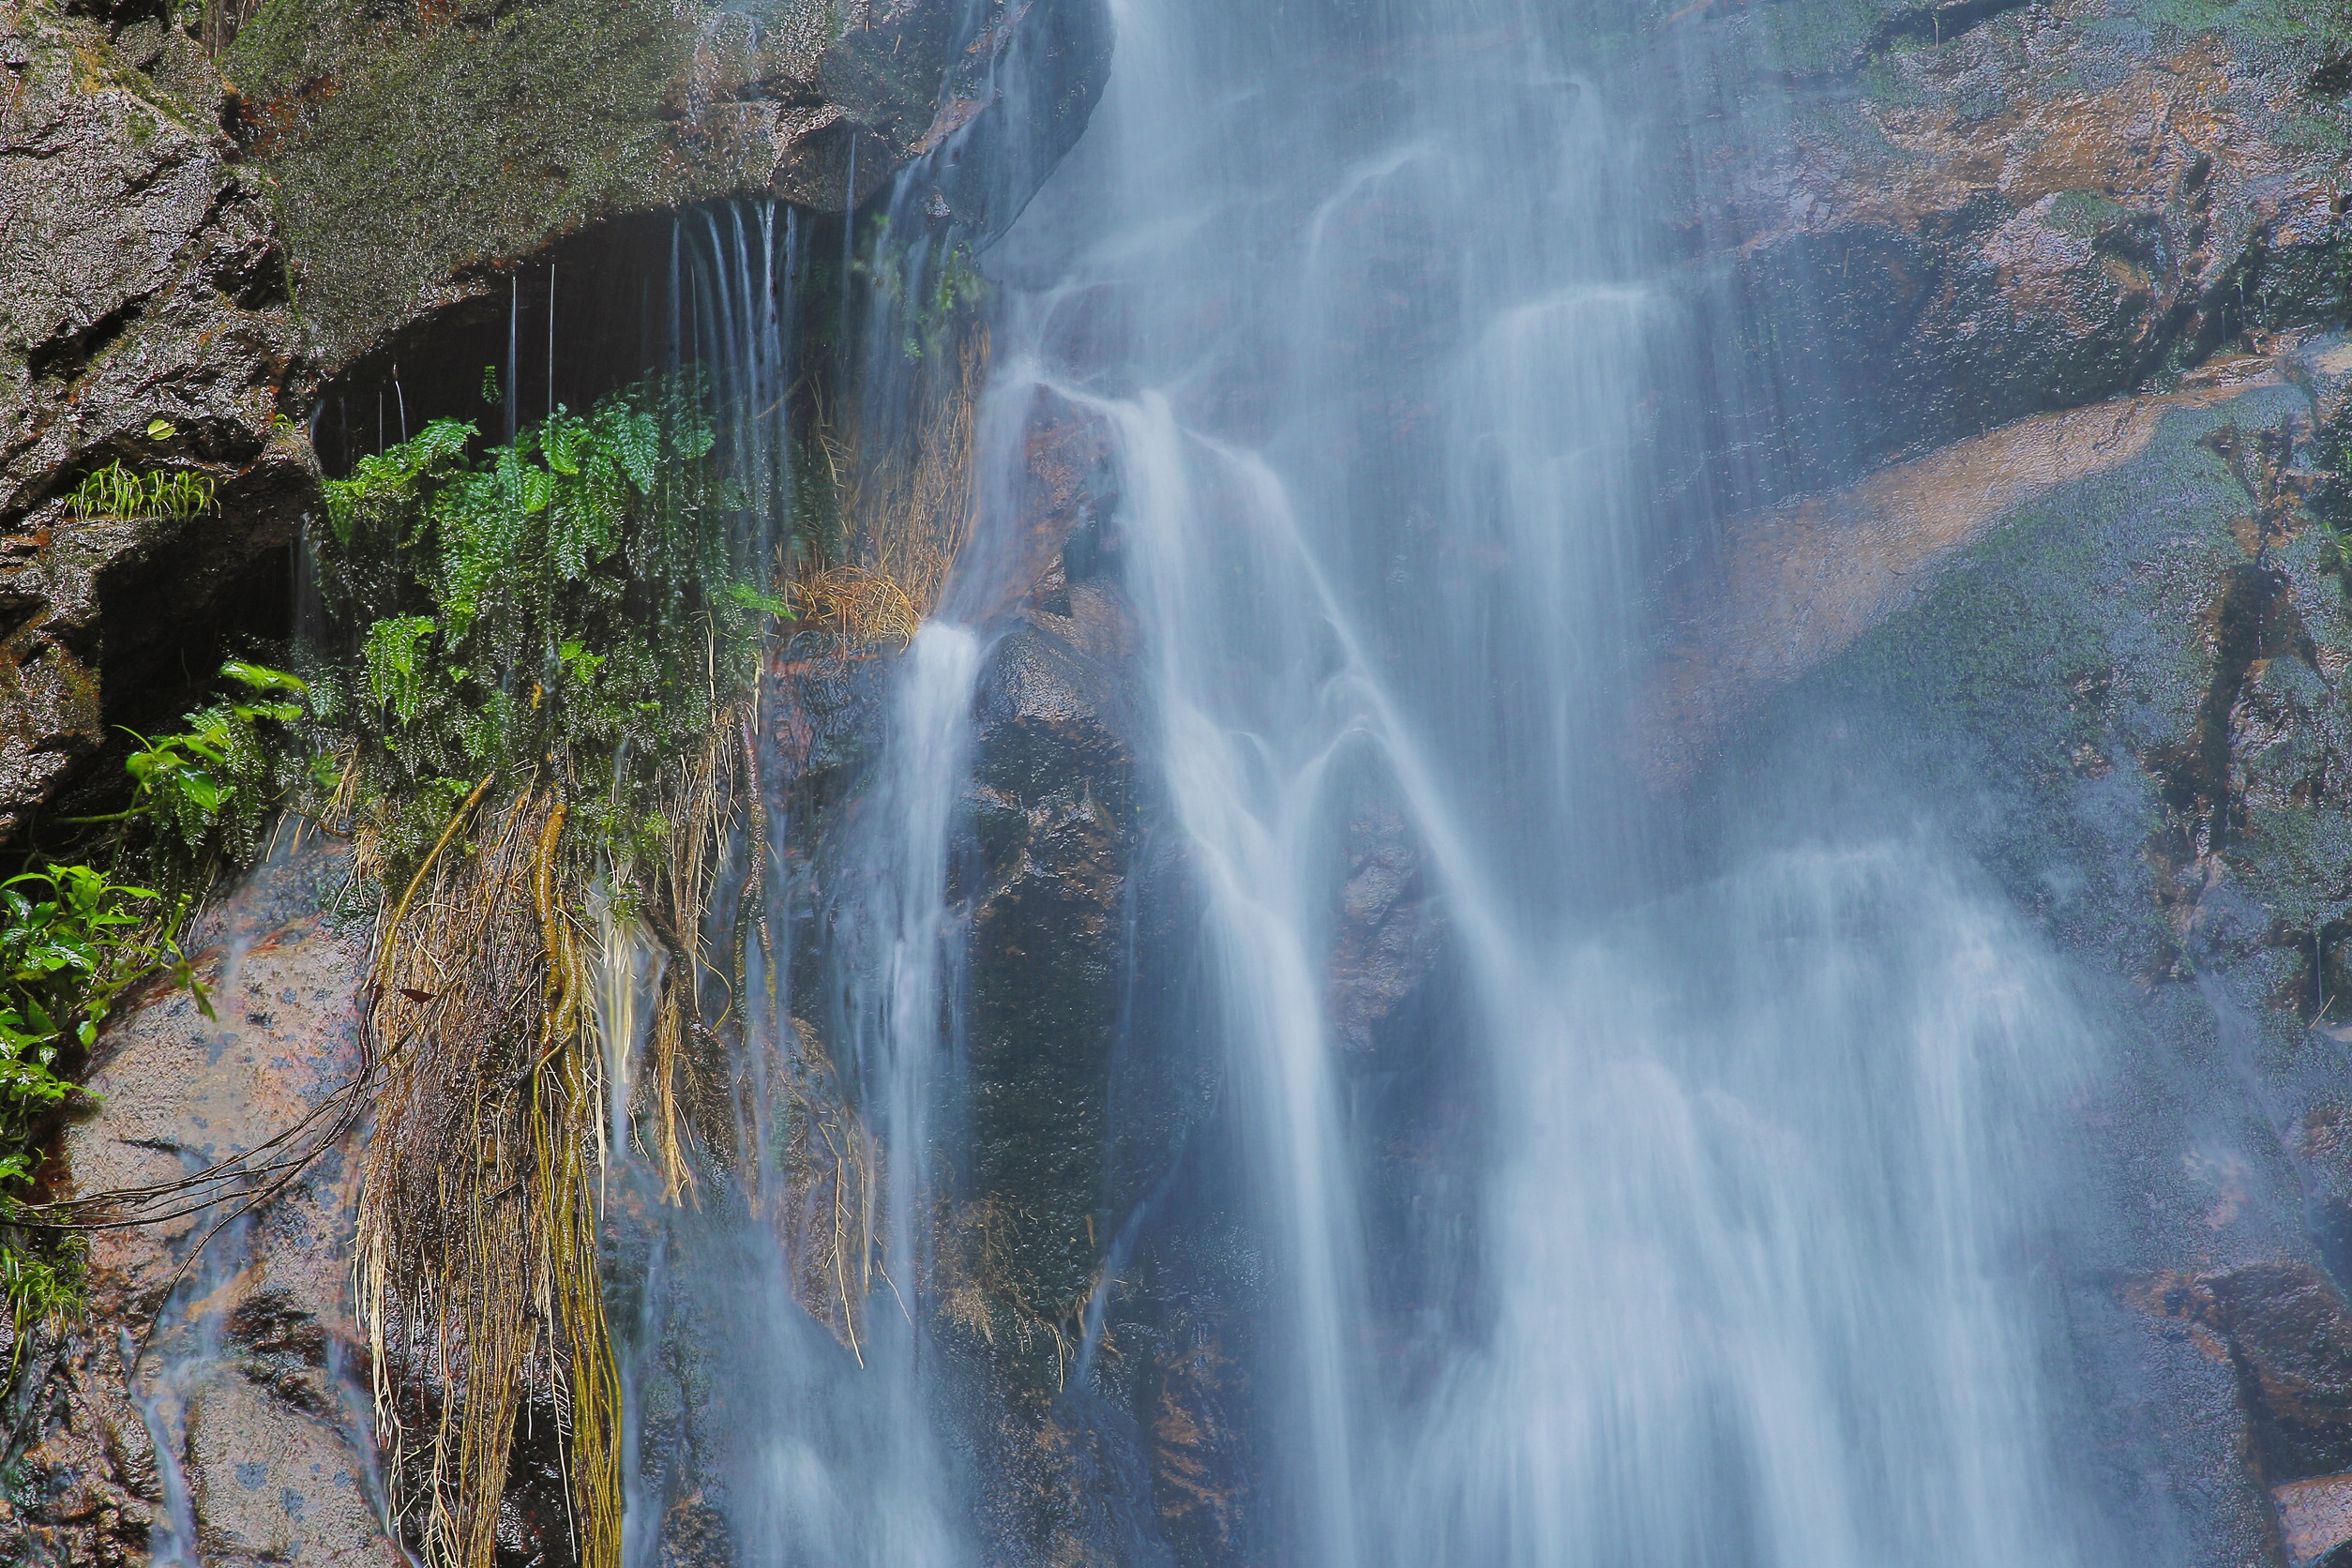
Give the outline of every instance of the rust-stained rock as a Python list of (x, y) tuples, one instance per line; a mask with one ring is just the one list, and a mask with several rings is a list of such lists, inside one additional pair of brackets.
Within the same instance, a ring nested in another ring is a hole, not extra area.
[(2332, 1475), (2284, 1484), (2271, 1490), (2288, 1568), (2314, 1568), (2338, 1547), (2352, 1540), (2352, 1475)]
[(1756, 699), (1823, 661), (1933, 588), (1938, 567), (2020, 506), (2058, 489), (2111, 471), (2146, 452), (2163, 417), (2173, 412), (2226, 404), (2252, 387), (2280, 384), (2285, 378), (2278, 360), (2239, 355), (2211, 367), (2195, 385), (2021, 420), (1872, 475), (1852, 488), (1726, 520), (1718, 565), (1681, 587), (1667, 611), (1673, 629), (1638, 701), (1648, 763), (1661, 780), (1685, 776)]
[(2272, 1485), (2352, 1470), (2352, 1319), (2333, 1285), (2308, 1265), (2278, 1262), (2235, 1270), (2204, 1282), (2240, 1378), (2263, 1477)]
[(659, 1568), (733, 1568), (739, 1558), (725, 1515), (697, 1493), (674, 1502), (665, 1514), (662, 1524)]
[(880, 650), (848, 648), (829, 639), (810, 636), (771, 648), (762, 669), (761, 723), (764, 738), (761, 779), (772, 810), (788, 809), (799, 802), (806, 789), (818, 789), (865, 760), (878, 743), (880, 705), (896, 656)]
[[(382, 1500), (367, 1414), (366, 1356), (354, 1329), (347, 1256), (357, 1168), (348, 1145), (330, 1146), (273, 1202), (215, 1234), (167, 1304), (179, 1266), (225, 1211), (204, 1211), (149, 1225), (93, 1233), (88, 1264), (90, 1320), (51, 1374), (53, 1416), (23, 1461), (40, 1505), (7, 1524), (25, 1549), (62, 1550), (72, 1562), (143, 1561), (150, 1540), (173, 1542), (220, 1568), (285, 1561), (400, 1568), (406, 1559), (380, 1527)], [(206, 1020), (188, 995), (158, 985), (129, 1003), (100, 1037), (87, 1081), (100, 1108), (62, 1134), (56, 1158), (77, 1195), (170, 1182), (260, 1149), (328, 1102), (355, 1071), (366, 936), (324, 913), (345, 873), (341, 847), (310, 837), (297, 847), (289, 829), (276, 856), (207, 925), (196, 966), (220, 1017)], [(123, 1347), (144, 1341), (128, 1385)]]
[(1213, 1335), (1164, 1349), (1156, 1361), (1158, 1401), (1149, 1414), (1155, 1505), (1167, 1537), (1192, 1560), (1223, 1564), (1242, 1560), (1250, 1496), (1248, 1451), (1241, 1418), (1247, 1406), (1250, 1381), (1246, 1368)]
[(2132, 1281), (2122, 1291), (2127, 1304), (2176, 1333), (2182, 1333), (2208, 1357), (2227, 1364), (2235, 1376), (2246, 1435), (2244, 1453), (2255, 1480), (2269, 1492), (2288, 1561), (2304, 1568), (2352, 1538), (2352, 1318), (2333, 1284), (2309, 1265), (2283, 1260), (2199, 1274), (2166, 1274)]
[[(1076, 612), (1071, 595), (1075, 584), (1104, 576), (1120, 550), (1114, 520), (1117, 499), (1112, 436), (1103, 416), (1042, 384), (1030, 388), (1018, 415), (1019, 468), (1006, 479), (1007, 494), (984, 514), (984, 524), (999, 532), (974, 541), (960, 559), (948, 607), (959, 621), (981, 626), (997, 626), (1018, 612), (1042, 612), (1069, 620)], [(1089, 648), (1098, 656), (1119, 657), (1115, 629)], [(1059, 635), (1086, 637), (1068, 625), (1051, 628)]]
[(2056, 0), (2030, 6), (1919, 8), (1682, 8), (1667, 27), (1713, 29), (1721, 38), (1711, 90), (1768, 99), (1773, 133), (1734, 114), (1718, 141), (1703, 125), (1690, 234), (1726, 247), (1743, 331), (1770, 335), (1776, 428), (1768, 434), (1798, 487), (1840, 482), (1855, 464), (1948, 443), (2019, 416), (2107, 399), (2230, 346), (2247, 329), (2336, 324), (2343, 305), (2342, 259), (2349, 237), (2332, 135), (2302, 133), (2299, 116), (2333, 112), (2304, 78), (2329, 44), (2324, 31), (2280, 20), (2285, 38), (2253, 39), (2265, 22), (2252, 15), (2141, 32), (2101, 0)]

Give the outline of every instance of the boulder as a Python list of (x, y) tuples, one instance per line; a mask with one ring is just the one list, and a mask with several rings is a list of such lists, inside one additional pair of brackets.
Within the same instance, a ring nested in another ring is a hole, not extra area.
[[(764, 0), (749, 7), (648, 6), (630, 0), (542, 0), (518, 7), (405, 0), (385, 8), (335, 0), (286, 0), (259, 13), (222, 59), (236, 94), (231, 118), (249, 155), (277, 181), (314, 352), (338, 368), (447, 307), (505, 293), (512, 265), (596, 223), (748, 195), (768, 195), (817, 213), (854, 210), (912, 160), (927, 159), (938, 215), (984, 228), (1008, 219), (1083, 128), (1108, 70), (1108, 24), (1102, 0), (1024, 0), (975, 36), (963, 8), (935, 0)], [(1006, 141), (1025, 151), (1023, 185), (983, 192), (957, 174), (963, 164), (999, 166)], [(1059, 90), (1038, 102), (1008, 103), (993, 83), (1016, 55)]]
[(1687, 100), (1718, 106), (1696, 122), (1681, 235), (1707, 263), (1700, 297), (1711, 329), (1741, 340), (1771, 380), (1746, 406), (1772, 411), (1772, 427), (1731, 434), (1770, 447), (1781, 491), (1842, 483), (1863, 465), (1936, 447), (2028, 414), (2079, 406), (2164, 381), (2252, 333), (2340, 322), (2351, 221), (2338, 194), (2344, 27), (2270, 0), (2189, 15), (2153, 0), (2053, 0), (1934, 6), (1892, 0), (1744, 8), (1704, 1), (1674, 8), (1659, 41), (1685, 62)]

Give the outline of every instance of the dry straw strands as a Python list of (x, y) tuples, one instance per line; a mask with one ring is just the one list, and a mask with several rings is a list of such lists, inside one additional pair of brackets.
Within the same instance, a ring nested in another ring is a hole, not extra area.
[(619, 1561), (618, 1395), (597, 1273), (593, 1151), (602, 1106), (601, 1072), (589, 1031), (583, 931), (566, 898), (559, 854), (565, 808), (556, 792), (533, 782), (484, 817), (475, 845), (453, 845), (486, 793), (478, 788), (380, 933), (370, 1030), (378, 1040), (415, 1040), (388, 1064), (368, 1155), (357, 1243), (358, 1299), (374, 1358), (381, 1424), (396, 1446), (394, 1470), (403, 1510), (414, 1510), (430, 1568), (490, 1568), (497, 1512), (524, 1389), (542, 1386), (570, 1414), (566, 1450), (577, 1544), (584, 1563)]
[(985, 324), (970, 320), (954, 329), (952, 354), (923, 359), (914, 372), (912, 418), (905, 428), (857, 436), (847, 466), (853, 478), (844, 503), (853, 562), (810, 562), (793, 586), (794, 604), (804, 619), (853, 643), (905, 642), (938, 605), (955, 561), (972, 525), (972, 473), (979, 399), (985, 384), (990, 340)]
[(728, 1158), (734, 1106), (700, 1008), (741, 987), (711, 970), (699, 937), (728, 848), (761, 840), (749, 706), (742, 702), (718, 714), (699, 753), (672, 765), (664, 783), (657, 866), (596, 867), (568, 839), (565, 789), (535, 776), (502, 798), (487, 776), (460, 807), (380, 924), (369, 1031), (373, 1040), (414, 1042), (387, 1056), (361, 1202), (357, 1256), (359, 1304), (373, 1353), (381, 1426), (394, 1444), (395, 1502), (420, 1541), (428, 1568), (490, 1568), (497, 1511), (525, 1395), (558, 1410), (580, 1560), (596, 1568), (619, 1564), (619, 1391), (598, 1272), (598, 1212), (612, 1149), (608, 1113), (616, 1096), (671, 1203), (695, 1200), (692, 1148)]
[(853, 565), (839, 565), (806, 576), (794, 588), (793, 603), (802, 617), (857, 644), (891, 642), (902, 645), (912, 640), (923, 614), (902, 586), (886, 574)]

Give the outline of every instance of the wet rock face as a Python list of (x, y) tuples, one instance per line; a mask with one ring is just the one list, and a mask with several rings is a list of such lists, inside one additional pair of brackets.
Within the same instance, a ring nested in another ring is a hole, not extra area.
[(2334, 323), (2341, 311), (2347, 228), (2335, 173), (2343, 107), (2321, 79), (2344, 45), (2327, 24), (2260, 5), (2191, 21), (2169, 7), (2070, 0), (1990, 8), (1808, 4), (1779, 8), (1692, 8), (1679, 24), (1699, 59), (1700, 93), (1730, 107), (1723, 141), (1698, 140), (1688, 234), (1727, 270), (1721, 325), (1770, 353), (1780, 396), (1762, 404), (1782, 428), (1756, 432), (1779, 453), (1788, 488), (1816, 488), (1883, 455), (1952, 441), (2022, 415), (2085, 404), (2200, 359), (2247, 329)]
[(1440, 956), (1441, 924), (1431, 891), (1420, 875), (1425, 852), (1413, 837), (1400, 811), (1383, 800), (1364, 804), (1349, 820), (1344, 851), (1347, 864), (1329, 968), (1327, 1003), (1334, 1044), (1357, 1072), (1380, 1063), (1382, 1026), (1428, 982)]
[[(971, 927), (969, 1033), (973, 1086), (971, 1154), (975, 1184), (995, 1210), (986, 1239), (989, 1268), (1036, 1318), (1076, 1324), (1114, 1218), (1101, 1213), (1108, 1085), (1129, 945), (1128, 877), (1138, 836), (1130, 749), (1123, 734), (1122, 690), (1109, 671), (1062, 640), (1025, 626), (1002, 642), (981, 693), (972, 786), (967, 800), (975, 847), (964, 873)], [(1039, 1365), (1055, 1384), (1063, 1368)]]
[(1073, 600), (1073, 585), (1114, 580), (1121, 550), (1115, 520), (1118, 499), (1111, 436), (1103, 416), (1042, 385), (1028, 392), (1019, 425), (1019, 465), (1001, 504), (986, 509), (981, 524), (996, 531), (965, 550), (950, 606), (958, 618), (979, 626), (1001, 626), (1017, 615), (1052, 617), (1039, 624), (1076, 646), (1114, 660), (1127, 652), (1120, 631), (1107, 620), (1090, 630), (1078, 625), (1079, 615), (1107, 606), (1108, 600)]
[[(113, 30), (39, 3), (0, 8), (0, 835), (96, 750), (108, 724), (167, 717), (190, 668), (209, 670), (224, 628), (279, 629), (286, 610), (285, 552), (317, 489), (307, 445), (286, 422), (297, 407), (305, 373), (263, 176), (241, 165), (216, 123), (219, 82), (187, 36), (146, 20)], [(214, 507), (188, 520), (82, 519), (65, 498), (84, 475), (117, 460), (135, 472), (201, 474), (216, 487)]]
[[(2116, 1453), (2103, 1478), (2117, 1534), (2157, 1557), (2201, 1561), (2314, 1563), (2352, 1540), (2352, 1411), (2343, 1288), (2352, 1220), (2342, 1085), (2344, 936), (2352, 929), (2352, 775), (2342, 678), (2352, 658), (2352, 612), (2333, 516), (2346, 352), (2324, 336), (2224, 384), (2112, 404), (2109, 434), (2068, 477), (2033, 461), (1996, 483), (1952, 487), (1969, 504), (1996, 495), (1990, 514), (1965, 520), (1934, 497), (1903, 502), (1911, 471), (1889, 470), (1782, 530), (1789, 575), (1715, 625), (1727, 680), (1744, 679), (1753, 655), (1821, 661), (1760, 709), (1699, 790), (1732, 804), (1759, 775), (1788, 780), (1801, 832), (1894, 834), (1930, 800), (1957, 845), (2083, 974), (2103, 1048), (2078, 1110), (2088, 1162), (2061, 1255), (2090, 1419)], [(1762, 650), (1754, 628), (1817, 626), (1812, 651)], [(1905, 550), (1899, 589), (1857, 587)]]
[(2254, 1477), (2268, 1494), (2288, 1568), (2308, 1568), (2352, 1544), (2352, 1319), (2334, 1284), (2314, 1267), (2271, 1261), (2204, 1275), (2164, 1274), (2133, 1283), (2126, 1296), (2164, 1333), (2186, 1341), (2209, 1360), (2225, 1365), (2236, 1384), (2244, 1423), (2246, 1461)]
[[(356, 1339), (350, 1301), (348, 1247), (357, 1164), (340, 1144), (326, 1148), (277, 1199), (198, 1244), (229, 1213), (226, 1205), (146, 1226), (94, 1232), (89, 1254), (89, 1320), (27, 1380), (37, 1395), (8, 1518), (0, 1521), (0, 1556), (11, 1561), (142, 1562), (168, 1544), (212, 1565), (311, 1562), (398, 1568), (405, 1559), (381, 1529), (383, 1496), (372, 1450), (366, 1349)], [(81, 1195), (171, 1182), (263, 1148), (327, 1102), (358, 1067), (359, 991), (366, 939), (326, 913), (344, 873), (339, 848), (315, 842), (283, 852), (199, 931), (198, 975), (211, 989), (218, 1020), (205, 1019), (187, 994), (158, 988), (132, 1000), (102, 1035), (86, 1081), (99, 1107), (63, 1134), (54, 1158)]]
[[(992, 1561), (1250, 1560), (1248, 1320), (1262, 1269), (1221, 1199), (1176, 1204), (1177, 1172), (1214, 1159), (1218, 1061), (1213, 1033), (1163, 1005), (1203, 960), (1185, 852), (1147, 788), (1132, 612), (1121, 585), (1104, 431), (1083, 412), (1049, 395), (1028, 408), (1005, 540), (950, 596), (997, 631), (973, 700), (972, 763), (959, 806), (948, 895), (961, 925), (958, 1116), (966, 1153), (935, 1233), (934, 1326), (953, 1380), (979, 1525)], [(789, 822), (782, 852), (819, 883), (844, 873), (834, 849), (859, 816), (889, 707), (891, 656), (847, 658), (795, 644), (772, 658), (762, 709), (771, 817)], [(1352, 946), (1334, 985), (1354, 998), (1350, 1024), (1372, 1043), (1424, 973), (1428, 904), (1396, 819), (1366, 816), (1346, 912)], [(697, 1561), (715, 1489), (682, 1476), (663, 1550)], [(795, 958), (796, 1011), (822, 1020), (822, 951)], [(832, 1322), (830, 1273), (801, 1296), (815, 1319)], [(822, 1201), (828, 1168), (821, 1159), (810, 1192)], [(1119, 1284), (1094, 1301), (1108, 1269)]]

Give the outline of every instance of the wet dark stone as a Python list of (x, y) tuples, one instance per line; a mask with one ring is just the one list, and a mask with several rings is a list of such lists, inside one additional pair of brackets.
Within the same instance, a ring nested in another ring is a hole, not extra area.
[(697, 1495), (679, 1500), (664, 1515), (661, 1532), (660, 1568), (733, 1568), (739, 1558), (730, 1527), (723, 1513)]
[[(1100, 1208), (1108, 1081), (1128, 945), (1127, 879), (1136, 840), (1132, 753), (1118, 730), (1116, 675), (1055, 638), (1026, 626), (1004, 638), (981, 686), (972, 792), (965, 798), (975, 849), (959, 869), (960, 895), (971, 907), (969, 1048), (972, 1078), (971, 1162), (974, 1187), (1005, 1216), (993, 1234), (993, 1263), (1032, 1315), (1075, 1319), (1113, 1222)], [(1037, 1376), (1059, 1372), (1046, 1360), (1034, 1361)]]
[[(302, 515), (319, 505), (314, 465), (292, 424), (309, 378), (267, 188), (214, 122), (221, 83), (188, 37), (152, 23), (113, 35), (94, 21), (29, 6), (9, 14), (8, 88), (0, 102), (0, 161), (21, 172), (0, 184), (0, 836), (81, 776), (113, 785), (119, 770), (101, 765), (116, 724), (150, 731), (176, 716), (241, 639), (284, 635), (291, 599), (286, 564)], [(216, 485), (214, 508), (189, 520), (78, 519), (66, 498), (85, 475), (117, 460), (135, 473), (200, 474)]]
[(2215, 1278), (2208, 1284), (2238, 1369), (2263, 1477), (2269, 1485), (2352, 1470), (2352, 1317), (2333, 1285), (2307, 1264), (2277, 1263), (2241, 1269)]

